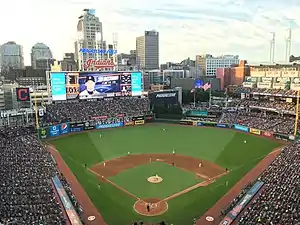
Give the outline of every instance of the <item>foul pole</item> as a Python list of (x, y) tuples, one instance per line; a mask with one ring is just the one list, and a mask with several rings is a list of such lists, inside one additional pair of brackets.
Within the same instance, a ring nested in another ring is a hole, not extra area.
[(299, 116), (298, 118), (299, 110), (299, 100), (300, 90), (297, 91), (297, 96), (296, 111), (295, 119), (294, 130), (294, 135), (296, 138), (297, 133), (298, 121)]

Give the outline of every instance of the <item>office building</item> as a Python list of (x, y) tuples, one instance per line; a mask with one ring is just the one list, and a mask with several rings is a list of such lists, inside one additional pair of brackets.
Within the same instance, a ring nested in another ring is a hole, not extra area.
[(63, 60), (58, 63), (61, 65), (62, 71), (77, 71), (77, 64), (75, 58), (75, 54), (73, 53), (65, 53), (64, 56)]
[(219, 68), (228, 68), (232, 66), (233, 65), (238, 65), (240, 60), (238, 55), (226, 55), (215, 57), (211, 55), (207, 54), (205, 55), (197, 55), (195, 65), (196, 63), (196, 69), (198, 69), (202, 70), (203, 74), (210, 77), (215, 77), (216, 75), (216, 69)]
[(31, 65), (33, 69), (37, 69), (37, 70), (41, 69), (46, 70), (50, 70), (50, 65), (53, 64), (53, 60), (54, 61), (52, 53), (49, 47), (43, 43), (38, 43), (34, 45), (31, 50)]
[(137, 62), (139, 69), (152, 70), (159, 69), (159, 34), (157, 31), (151, 30), (153, 31), (145, 31), (144, 35), (136, 38), (136, 50)]
[[(95, 10), (91, 9), (84, 9), (83, 14), (78, 18), (79, 20), (77, 26), (77, 30), (78, 38), (75, 44), (75, 58), (78, 65), (78, 69), (82, 71), (85, 70), (84, 66), (88, 59), (95, 59), (93, 60), (102, 59), (106, 59), (111, 58), (111, 56), (102, 52), (95, 51), (86, 53), (84, 52), (80, 52), (80, 49), (84, 48), (85, 49), (90, 49), (94, 50), (95, 49), (107, 50), (106, 42), (104, 41), (102, 23), (99, 19), (95, 14)], [(95, 68), (91, 67), (87, 70), (96, 70)]]
[(217, 68), (216, 71), (216, 78), (220, 79), (220, 88), (223, 90), (227, 88), (231, 85), (242, 85), (244, 80), (245, 80), (245, 77), (250, 75), (250, 68), (247, 64), (247, 61), (242, 59), (238, 65), (232, 65), (231, 67), (225, 68)]
[(20, 45), (19, 45), (12, 41), (10, 41), (0, 46), (0, 71), (5, 72), (3, 71), (8, 71), (12, 69), (22, 69), (24, 68), (24, 64), (23, 47)]

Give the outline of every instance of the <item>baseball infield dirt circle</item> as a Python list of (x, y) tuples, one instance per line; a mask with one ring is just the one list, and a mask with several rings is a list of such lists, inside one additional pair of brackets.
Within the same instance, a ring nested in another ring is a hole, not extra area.
[(151, 177), (147, 178), (148, 182), (155, 184), (159, 183), (163, 181), (163, 178), (159, 177), (161, 176), (156, 175), (154, 176), (149, 176)]
[(168, 210), (168, 206), (167, 202), (159, 199), (154, 198), (150, 198), (148, 199), (140, 200), (136, 201), (133, 207), (136, 212), (137, 213), (144, 216), (156, 216), (160, 215), (164, 213)]

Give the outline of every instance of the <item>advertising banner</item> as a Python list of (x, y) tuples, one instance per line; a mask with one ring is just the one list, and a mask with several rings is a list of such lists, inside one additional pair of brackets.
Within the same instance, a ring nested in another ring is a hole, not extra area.
[(47, 127), (45, 128), (40, 128), (39, 131), (39, 137), (42, 139), (44, 139), (48, 137), (48, 132), (49, 128)]
[(161, 91), (157, 92), (154, 92), (152, 96), (152, 103), (155, 104), (177, 104), (178, 102), (178, 91)]
[(67, 123), (63, 123), (61, 124), (60, 125), (60, 134), (65, 134), (69, 133), (69, 124)]
[(216, 124), (216, 127), (223, 128), (228, 128), (230, 126), (227, 124)]
[(217, 123), (215, 122), (202, 122), (203, 126), (208, 126), (215, 127)]
[(134, 124), (135, 123), (131, 121), (129, 122), (125, 122), (125, 126), (133, 126)]
[(250, 128), (250, 133), (254, 134), (259, 135), (261, 134), (261, 130), (253, 128)]
[(231, 211), (229, 211), (225, 218), (218, 224), (220, 225), (230, 225), (238, 216), (246, 206), (249, 202), (262, 187), (264, 183), (259, 181), (257, 182), (256, 182), (246, 194), (235, 206)]
[(60, 125), (53, 125), (55, 126), (50, 126), (49, 129), (49, 135), (50, 137), (59, 136), (60, 134)]
[(96, 128), (96, 126), (92, 124), (88, 121), (87, 120), (84, 124), (84, 130), (91, 130)]
[(136, 122), (135, 120), (135, 125), (142, 125), (146, 122), (143, 120), (137, 120)]
[(189, 120), (181, 120), (180, 123), (182, 125), (191, 125), (192, 126), (193, 125), (193, 121)]
[(17, 101), (30, 101), (30, 92), (29, 88), (16, 88), (16, 91)]
[(249, 128), (248, 127), (236, 124), (234, 124), (233, 127), (234, 129), (246, 132), (250, 131), (249, 130)]
[(124, 123), (122, 122), (117, 122), (119, 123), (105, 124), (98, 124), (96, 125), (96, 129), (99, 129), (112, 128), (124, 126)]
[(153, 120), (153, 116), (151, 115), (146, 115), (145, 117), (145, 121), (148, 122), (154, 121)]
[(82, 225), (82, 224), (79, 217), (74, 208), (61, 182), (57, 176), (56, 176), (52, 178), (52, 181), (56, 190), (63, 205), (67, 215), (72, 225)]
[(273, 137), (273, 133), (268, 131), (263, 131), (262, 130), (261, 135), (265, 137), (272, 138)]
[(201, 122), (197, 122), (197, 126), (203, 126), (205, 125)]
[(293, 140), (291, 141), (295, 140), (295, 136), (293, 135), (289, 135), (289, 140)]
[(80, 132), (84, 130), (84, 127), (85, 123), (83, 122), (76, 123), (76, 122), (74, 123), (69, 123), (70, 128), (70, 132)]
[(273, 135), (276, 139), (281, 140), (288, 141), (289, 140), (289, 136), (284, 134), (276, 133), (273, 134)]
[(144, 116), (135, 116), (137, 117), (132, 117), (132, 121), (143, 120), (144, 120)]

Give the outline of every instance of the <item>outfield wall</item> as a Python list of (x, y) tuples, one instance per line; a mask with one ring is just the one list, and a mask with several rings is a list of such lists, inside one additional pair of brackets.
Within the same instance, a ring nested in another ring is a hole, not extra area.
[(232, 129), (252, 134), (269, 138), (274, 138), (278, 140), (290, 141), (294, 141), (295, 139), (294, 135), (289, 135), (262, 130), (241, 125), (237, 124), (231, 124), (211, 122), (187, 120), (155, 119), (153, 115), (142, 115), (140, 116), (130, 117), (130, 120), (128, 117), (108, 118), (97, 121), (98, 120), (93, 120), (77, 122), (62, 123), (46, 127), (42, 127), (38, 129), (38, 134), (40, 139), (52, 138), (71, 133), (76, 133), (85, 131), (119, 127), (130, 126), (142, 125), (149, 122), (158, 122), (165, 123), (178, 124), (192, 126), (200, 126), (222, 128)]
[(130, 117), (130, 119), (127, 117), (109, 118), (103, 119), (99, 118), (99, 120), (94, 120), (75, 122), (69, 122), (57, 124), (45, 127), (38, 128), (38, 135), (40, 139), (53, 138), (64, 135), (86, 131), (93, 130), (98, 130), (102, 129), (129, 126), (143, 125), (145, 123), (153, 121), (153, 115), (142, 115), (140, 116)]
[(203, 121), (185, 120), (181, 120), (180, 123), (181, 125), (198, 126), (204, 126), (221, 128), (225, 128), (232, 129), (240, 131), (247, 133), (251, 133), (252, 134), (269, 138), (274, 138), (278, 140), (290, 141), (294, 141), (295, 139), (296, 138), (292, 135), (287, 135), (279, 133), (276, 133), (268, 131), (258, 129), (240, 125), (238, 124), (228, 124), (224, 123), (208, 122)]

